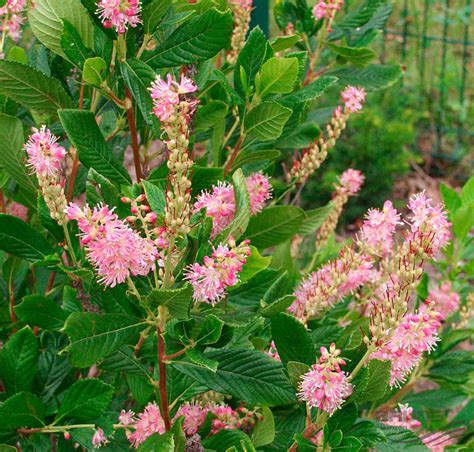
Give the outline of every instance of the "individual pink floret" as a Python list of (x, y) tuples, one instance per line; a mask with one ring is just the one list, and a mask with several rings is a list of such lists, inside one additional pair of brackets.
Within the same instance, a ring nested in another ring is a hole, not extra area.
[(122, 34), (126, 31), (129, 26), (133, 28), (141, 23), (140, 14), (140, 0), (102, 0), (97, 3), (97, 9), (96, 14), (98, 14), (103, 23), (104, 27), (109, 28), (114, 27), (117, 33)]

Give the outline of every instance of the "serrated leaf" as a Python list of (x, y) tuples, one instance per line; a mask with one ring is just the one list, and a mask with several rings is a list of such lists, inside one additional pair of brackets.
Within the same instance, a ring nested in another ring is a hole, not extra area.
[(94, 35), (93, 24), (86, 10), (80, 0), (36, 0), (33, 8), (29, 8), (28, 13), (28, 21), (34, 34), (44, 46), (56, 53), (64, 57), (66, 56), (61, 45), (61, 39), (64, 27), (63, 20), (68, 21), (77, 31), (83, 42), (86, 47), (92, 48), (94, 43)]
[(259, 312), (262, 317), (270, 318), (279, 313), (285, 311), (294, 302), (295, 298), (293, 295), (286, 295), (261, 308)]
[(32, 110), (43, 114), (56, 115), (57, 109), (70, 107), (72, 104), (72, 100), (66, 93), (59, 80), (48, 76), (32, 67), (17, 62), (0, 60), (0, 93), (6, 95), (16, 102)]
[(68, 317), (64, 329), (71, 342), (67, 350), (70, 354), (71, 362), (77, 367), (86, 367), (95, 363), (99, 360), (107, 356), (125, 344), (135, 344), (140, 330), (144, 328), (144, 322), (128, 315), (116, 314), (107, 314), (81, 313), (75, 312)]
[(368, 376), (367, 384), (363, 393), (357, 398), (357, 402), (360, 403), (377, 400), (383, 397), (388, 389), (389, 386), (391, 365), (389, 361), (371, 360), (367, 368)]
[(67, 317), (66, 312), (52, 299), (39, 295), (30, 295), (25, 297), (24, 297), (21, 303), (15, 307), (15, 311), (19, 319), (31, 326), (37, 326), (46, 330), (57, 331), (62, 328)]
[(186, 351), (186, 356), (190, 361), (190, 362), (210, 371), (214, 373), (218, 367), (218, 361), (209, 358), (202, 352), (195, 349), (191, 349)]
[(263, 256), (259, 253), (258, 249), (251, 245), (251, 253), (246, 262), (240, 274), (240, 281), (243, 282), (247, 281), (261, 271), (265, 270), (270, 264), (272, 260), (272, 256)]
[(280, 313), (271, 319), (271, 328), (272, 336), (281, 359), (284, 364), (290, 361), (296, 361), (311, 365), (315, 363), (315, 350), (309, 334), (304, 325), (293, 316), (285, 313)]
[(262, 98), (270, 94), (284, 94), (292, 91), (298, 74), (298, 60), (295, 58), (279, 58), (273, 57), (266, 61), (262, 66), (258, 79), (256, 94)]
[[(153, 108), (153, 102), (150, 94), (149, 89), (156, 76), (154, 70), (147, 64), (135, 58), (131, 58), (121, 63), (120, 68), (122, 76), (130, 91), (146, 123), (150, 125), (154, 126), (155, 130), (159, 130), (158, 119), (152, 114)], [(152, 3), (160, 3), (156, 1)]]
[(452, 216), (459, 207), (461, 206), (462, 202), (461, 198), (457, 192), (453, 189), (444, 183), (440, 183), (440, 190), (442, 195), (443, 201), (449, 213), (450, 219)]
[(166, 199), (164, 191), (153, 183), (143, 180), (142, 179), (142, 184), (144, 188), (147, 200), (149, 204), (152, 211), (158, 215), (164, 212), (166, 204)]
[(327, 46), (336, 54), (355, 66), (361, 68), (366, 66), (376, 57), (376, 53), (372, 50), (368, 48), (360, 47), (349, 47), (336, 45), (331, 43)]
[(220, 121), (224, 119), (227, 113), (228, 108), (225, 102), (217, 100), (212, 100), (205, 105), (198, 107), (194, 120), (195, 130), (198, 131), (206, 130), (213, 127)]
[(275, 424), (272, 412), (268, 407), (262, 407), (262, 414), (263, 418), (257, 422), (254, 428), (252, 435), (252, 442), (255, 447), (259, 447), (267, 445), (272, 443), (275, 437)]
[(185, 320), (189, 318), (189, 311), (192, 300), (193, 291), (191, 286), (188, 284), (183, 287), (178, 289), (161, 290), (152, 290), (145, 300), (148, 305), (153, 309), (161, 305), (166, 306), (169, 311), (171, 316), (181, 320)]
[(195, 342), (204, 345), (208, 345), (216, 343), (219, 339), (221, 335), (224, 324), (225, 323), (216, 316), (212, 314), (210, 314), (205, 317), (202, 325), (198, 335)]
[(328, 203), (327, 205), (319, 208), (313, 209), (309, 211), (305, 211), (306, 218), (302, 222), (299, 233), (303, 235), (307, 235), (315, 233), (320, 227), (325, 220), (333, 209), (334, 207), (332, 203)]
[(163, 434), (156, 433), (148, 438), (138, 447), (137, 451), (140, 452), (175, 452), (175, 447), (173, 435), (170, 431), (169, 433)]
[(232, 169), (236, 169), (243, 166), (255, 163), (270, 162), (280, 158), (281, 152), (277, 150), (265, 150), (261, 151), (249, 150), (245, 150), (239, 153), (233, 164)]
[(80, 35), (74, 26), (68, 20), (63, 20), (63, 29), (60, 42), (63, 51), (68, 59), (79, 68), (82, 68), (86, 59), (92, 56), (92, 51), (85, 46)]
[(114, 387), (96, 379), (83, 379), (77, 381), (69, 388), (65, 392), (57, 414), (55, 420), (56, 423), (63, 419), (71, 419), (79, 421), (89, 421), (97, 418), (102, 415), (111, 403), (114, 392)]
[(245, 233), (245, 238), (249, 239), (253, 245), (260, 249), (267, 248), (283, 242), (298, 233), (300, 229), (305, 216), (304, 211), (298, 207), (290, 206), (276, 206), (267, 208), (255, 216), (251, 218), (247, 229)]
[(167, 13), (171, 5), (171, 0), (154, 0), (143, 7), (141, 16), (145, 33), (151, 35), (162, 21), (164, 17)]
[(289, 361), (287, 364), (287, 369), (290, 381), (296, 390), (299, 386), (299, 384), (302, 376), (307, 373), (310, 367), (307, 364), (295, 361)]
[(25, 327), (13, 335), (4, 345), (1, 356), (1, 371), (2, 379), (8, 393), (14, 393), (31, 390), (32, 385), (37, 371), (37, 364), (39, 353), (39, 347), (35, 336), (29, 327)]
[(318, 98), (328, 89), (338, 81), (337, 77), (331, 76), (323, 76), (314, 81), (303, 88), (281, 98), (279, 100), (283, 105), (292, 106), (296, 105), (303, 102), (312, 101)]
[(219, 361), (218, 367), (215, 373), (205, 369), (187, 364), (175, 363), (174, 366), (180, 371), (212, 389), (225, 394), (230, 394), (250, 404), (271, 406), (288, 404), (296, 401), (294, 391), (285, 377), (280, 363), (261, 352), (254, 350), (244, 350), (234, 349), (232, 350), (220, 350), (204, 353), (205, 357)]
[(54, 254), (54, 250), (44, 238), (34, 229), (28, 224), (16, 217), (4, 214), (0, 214), (0, 249), (19, 257), (23, 258), (32, 262), (42, 261), (48, 256)]
[(218, 433), (203, 440), (203, 445), (205, 449), (210, 451), (215, 450), (215, 451), (238, 452), (255, 452), (255, 449), (249, 437), (243, 432), (239, 430), (229, 430), (222, 429)]
[(286, 123), (292, 114), (292, 110), (277, 103), (278, 102), (268, 101), (260, 104), (248, 113), (245, 120), (245, 132), (251, 137), (257, 138), (261, 141), (270, 141), (279, 138)]
[(301, 37), (298, 35), (291, 35), (287, 36), (279, 36), (274, 39), (270, 44), (274, 52), (280, 52), (287, 49), (292, 47), (297, 43), (300, 41)]
[(27, 426), (32, 428), (44, 426), (44, 416), (45, 411), (44, 406), (40, 399), (36, 395), (26, 392), (21, 392), (6, 400), (3, 404), (0, 405), (0, 435), (5, 432), (12, 432), (18, 428), (21, 427)]
[(229, 46), (233, 25), (232, 15), (229, 11), (224, 13), (214, 8), (211, 8), (201, 14), (193, 17), (175, 30), (152, 54), (147, 54), (145, 61), (153, 68), (172, 67), (204, 61), (213, 57), (220, 51)]
[(23, 127), (22, 122), (18, 119), (4, 114), (0, 114), (0, 167), (11, 177), (16, 181), (19, 185), (31, 198), (35, 198), (37, 189), (29, 173), (24, 161), (26, 155), (23, 149), (24, 138), (23, 133)]
[(403, 73), (401, 67), (398, 65), (376, 65), (374, 64), (362, 69), (351, 67), (343, 68), (328, 72), (327, 75), (337, 76), (339, 84), (346, 85), (360, 86), (369, 91), (374, 91), (387, 88), (394, 84), (402, 77)]
[(59, 110), (58, 113), (62, 124), (71, 142), (76, 149), (81, 163), (87, 168), (93, 168), (99, 173), (115, 182), (128, 185), (130, 182), (130, 177), (122, 165), (117, 160), (108, 146), (96, 122), (94, 114), (88, 111), (74, 110)]
[(100, 57), (95, 57), (91, 58), (88, 58), (84, 63), (82, 76), (84, 81), (88, 84), (93, 86), (100, 87), (105, 78), (105, 75), (107, 67), (106, 63), (104, 59)]

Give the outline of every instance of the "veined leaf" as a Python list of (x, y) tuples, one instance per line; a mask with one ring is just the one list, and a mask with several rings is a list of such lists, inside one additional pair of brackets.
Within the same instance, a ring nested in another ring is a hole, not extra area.
[(279, 104), (278, 102), (268, 101), (260, 104), (249, 112), (245, 120), (245, 128), (246, 132), (249, 136), (254, 137), (262, 141), (267, 141), (276, 140), (281, 134), (286, 123), (292, 114), (292, 110)]
[(356, 66), (361, 68), (366, 66), (376, 57), (376, 53), (372, 50), (368, 48), (360, 47), (352, 47), (340, 46), (333, 44), (329, 44), (329, 48), (336, 54), (340, 57)]
[(187, 285), (179, 289), (163, 290), (153, 290), (146, 298), (146, 302), (154, 309), (157, 307), (162, 305), (167, 307), (172, 317), (185, 320), (189, 318), (189, 311), (192, 300), (192, 295), (193, 291), (191, 285)]
[(145, 324), (140, 320), (127, 315), (115, 314), (76, 313), (70, 315), (67, 320), (64, 329), (65, 333), (69, 336), (71, 343), (67, 349), (70, 354), (71, 362), (77, 367), (86, 367), (91, 365), (113, 352), (122, 346), (129, 343), (136, 343), (139, 331), (144, 328)]
[(175, 30), (153, 53), (149, 53), (145, 60), (152, 68), (172, 67), (204, 61), (213, 57), (221, 50), (229, 46), (233, 25), (232, 15), (229, 11), (224, 13), (214, 8), (210, 8), (202, 14), (193, 17)]
[(291, 92), (295, 84), (298, 72), (298, 60), (295, 58), (279, 58), (273, 57), (265, 62), (262, 67), (256, 82), (257, 88), (257, 95), (261, 97), (270, 94), (283, 94)]
[(88, 111), (74, 110), (59, 110), (59, 116), (65, 130), (71, 142), (77, 150), (78, 154), (80, 160), (86, 168), (93, 168), (99, 173), (113, 181), (128, 185), (130, 182), (130, 177), (122, 165), (117, 160), (108, 146), (95, 120), (94, 114)]
[(154, 0), (143, 7), (142, 14), (143, 26), (145, 33), (152, 35), (157, 27), (161, 22), (168, 11), (171, 5), (171, 0)]
[(6, 400), (3, 404), (0, 405), (0, 437), (3, 433), (14, 432), (17, 428), (26, 426), (34, 428), (44, 426), (45, 409), (43, 404), (37, 396), (28, 392), (21, 392)]
[(19, 319), (31, 326), (37, 326), (46, 330), (58, 331), (62, 328), (67, 317), (66, 312), (52, 299), (39, 295), (29, 295), (24, 297), (21, 303), (15, 307), (15, 311)]
[(394, 84), (402, 77), (403, 73), (401, 67), (398, 65), (377, 65), (373, 64), (363, 69), (352, 67), (343, 68), (328, 72), (327, 75), (337, 76), (340, 84), (345, 85), (362, 86), (369, 91), (374, 91), (386, 88)]
[(296, 91), (281, 98), (279, 100), (283, 105), (291, 107), (303, 102), (312, 101), (316, 99), (322, 95), (326, 90), (337, 82), (337, 77), (331, 76), (322, 76), (315, 81), (307, 85), (301, 89)]
[(31, 67), (17, 62), (11, 61), (0, 60), (0, 93), (5, 95), (32, 110), (44, 114), (55, 115), (58, 109), (70, 107), (72, 104), (72, 100), (66, 93), (62, 85), (57, 79), (50, 77)]
[(61, 45), (61, 39), (64, 27), (63, 20), (67, 20), (76, 29), (84, 44), (87, 48), (92, 48), (94, 43), (94, 37), (93, 24), (88, 14), (86, 9), (82, 4), (80, 0), (35, 0), (34, 7), (28, 9), (28, 21), (31, 26), (33, 32), (43, 45), (52, 51), (66, 58), (66, 56)]

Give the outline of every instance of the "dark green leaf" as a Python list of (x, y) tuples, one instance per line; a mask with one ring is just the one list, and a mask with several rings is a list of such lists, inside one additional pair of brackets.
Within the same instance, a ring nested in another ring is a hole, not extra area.
[(289, 106), (293, 106), (303, 102), (312, 101), (320, 97), (326, 90), (337, 82), (337, 77), (331, 76), (322, 76), (315, 81), (307, 85), (303, 88), (283, 97), (279, 101), (283, 104)]
[(142, 12), (142, 16), (143, 26), (145, 33), (150, 35), (153, 34), (158, 25), (160, 24), (164, 17), (167, 13), (171, 5), (171, 0), (154, 0), (143, 7)]
[(336, 76), (341, 85), (348, 85), (361, 86), (370, 91), (374, 91), (387, 88), (394, 84), (402, 77), (403, 73), (401, 67), (397, 65), (371, 65), (363, 69), (360, 69), (352, 67), (343, 68), (328, 72), (328, 75)]
[(305, 211), (306, 218), (303, 221), (299, 233), (303, 235), (307, 235), (315, 233), (317, 231), (333, 209), (333, 203), (329, 203), (325, 206), (307, 211)]
[(0, 434), (7, 432), (12, 432), (18, 428), (26, 426), (32, 428), (44, 426), (44, 416), (45, 410), (43, 404), (36, 395), (26, 392), (21, 392), (7, 399), (4, 403), (0, 405)]
[(333, 44), (329, 44), (329, 48), (335, 53), (342, 58), (357, 67), (361, 68), (366, 66), (376, 57), (376, 53), (372, 50), (368, 48), (360, 47), (351, 47), (341, 46)]
[(299, 386), (299, 384), (302, 376), (307, 373), (310, 367), (306, 364), (300, 362), (292, 361), (287, 362), (287, 369), (290, 381), (296, 390)]
[(255, 449), (249, 437), (243, 432), (239, 430), (221, 430), (216, 434), (211, 436), (203, 441), (203, 444), (206, 449), (205, 450), (225, 451), (234, 452), (254, 452)]
[(298, 35), (290, 35), (288, 36), (279, 36), (277, 37), (270, 43), (272, 48), (274, 52), (280, 52), (283, 50), (289, 49), (290, 48), (300, 41), (301, 37)]
[(204, 106), (198, 107), (194, 121), (196, 131), (202, 130), (206, 130), (213, 127), (220, 121), (224, 119), (227, 113), (228, 107), (224, 102), (216, 100), (212, 100)]
[(189, 318), (189, 311), (192, 300), (193, 291), (191, 285), (187, 285), (179, 289), (161, 290), (153, 290), (145, 299), (146, 303), (154, 309), (158, 306), (162, 305), (167, 307), (172, 317), (179, 319), (185, 320)]
[(64, 53), (69, 60), (78, 67), (82, 68), (86, 59), (92, 57), (92, 51), (85, 46), (80, 35), (74, 26), (66, 20), (63, 20), (64, 28), (61, 37), (61, 46)]
[(30, 295), (23, 298), (22, 303), (15, 307), (15, 311), (19, 319), (31, 326), (36, 326), (48, 330), (57, 331), (62, 328), (67, 317), (66, 312), (53, 300), (40, 295)]
[(151, 436), (144, 442), (138, 447), (137, 452), (175, 452), (175, 447), (173, 435), (170, 431), (167, 433), (162, 435), (158, 433), (156, 433)]
[(261, 316), (268, 318), (272, 317), (277, 314), (284, 311), (294, 302), (295, 298), (293, 295), (286, 295), (261, 308), (259, 312)]
[(248, 113), (245, 120), (245, 130), (248, 135), (262, 141), (270, 141), (279, 138), (286, 123), (292, 114), (292, 110), (277, 103), (278, 102), (268, 101), (260, 104)]
[(381, 361), (373, 359), (369, 363), (367, 368), (368, 376), (367, 384), (363, 393), (357, 398), (357, 402), (361, 403), (378, 400), (384, 396), (389, 386), (391, 365), (389, 361)]
[(106, 63), (104, 59), (100, 57), (92, 57), (94, 58), (89, 58), (84, 62), (83, 71), (83, 80), (88, 84), (93, 86), (100, 87), (105, 78), (106, 71), (107, 67)]
[(152, 211), (158, 215), (164, 212), (166, 204), (166, 199), (164, 191), (153, 183), (143, 180), (142, 183), (145, 191), (146, 197)]

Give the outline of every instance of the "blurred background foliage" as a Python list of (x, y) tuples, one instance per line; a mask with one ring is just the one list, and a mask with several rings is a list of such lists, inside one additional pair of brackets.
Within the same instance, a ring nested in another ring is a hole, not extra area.
[[(472, 173), (474, 162), (474, 17), (472, 0), (400, 0), (392, 2), (392, 13), (384, 30), (371, 45), (377, 52), (381, 51), (380, 63), (401, 63), (405, 71), (403, 79), (388, 89), (370, 94), (362, 115), (351, 119), (348, 128), (319, 172), (309, 182), (302, 194), (301, 203), (305, 208), (311, 208), (330, 198), (336, 177), (349, 166), (364, 171), (366, 182), (359, 196), (350, 200), (341, 223), (347, 225), (358, 221), (369, 207), (380, 207), (385, 199), (391, 197), (401, 201), (414, 191), (425, 189), (436, 198), (440, 180), (454, 187), (460, 187)], [(273, 38), (279, 31), (271, 12), (279, 0), (256, 0), (253, 23), (258, 24)], [(337, 92), (334, 97), (321, 107), (312, 119), (321, 124), (325, 122), (330, 106), (337, 102)], [(362, 0), (346, 0), (345, 8), (361, 4)]]

